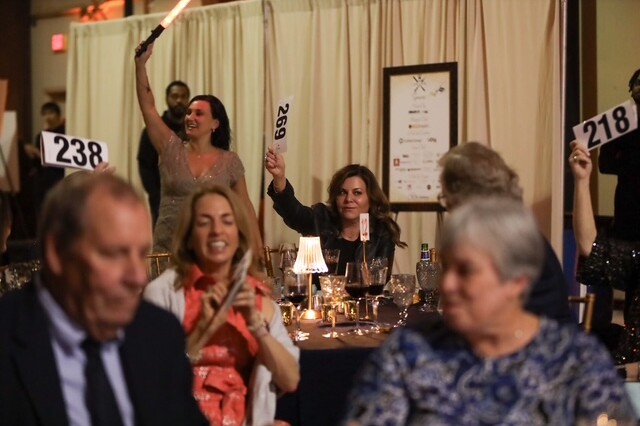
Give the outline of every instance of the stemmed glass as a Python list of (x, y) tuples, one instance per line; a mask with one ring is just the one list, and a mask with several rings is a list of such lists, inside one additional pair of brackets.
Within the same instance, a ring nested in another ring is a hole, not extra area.
[(296, 250), (292, 244), (288, 243), (283, 243), (280, 247), (280, 262), (279, 267), (284, 276), (284, 274), (287, 269), (292, 269), (296, 259), (296, 254), (297, 256)]
[(325, 263), (328, 268), (328, 274), (337, 274), (337, 270), (339, 261), (340, 251), (339, 249), (323, 249), (322, 251)]
[(405, 326), (407, 319), (409, 306), (412, 304), (416, 286), (415, 281), (415, 276), (411, 274), (392, 274), (389, 284), (394, 303), (402, 310), (399, 313), (399, 319), (394, 327), (398, 327)]
[(366, 295), (367, 288), (362, 284), (358, 266), (355, 262), (347, 262), (345, 272), (345, 289), (351, 298), (355, 299), (356, 303), (356, 322), (355, 329), (352, 330), (352, 333), (358, 335), (363, 335), (365, 334), (364, 330), (360, 328), (359, 318), (360, 316), (360, 310), (359, 305)]
[(296, 330), (290, 334), (293, 341), (302, 341), (308, 339), (309, 333), (303, 332), (300, 326), (300, 312), (308, 296), (308, 289), (306, 276), (303, 274), (299, 275), (290, 275), (286, 274), (284, 280), (285, 298), (292, 303), (293, 303), (296, 309)]
[[(388, 267), (384, 266), (372, 265), (369, 269), (369, 273), (367, 291), (367, 298), (371, 298), (372, 316), (376, 330), (378, 330), (379, 326), (377, 322), (378, 315), (378, 297), (381, 296), (386, 282), (387, 277)], [(365, 300), (367, 308), (368, 310), (368, 301)], [(368, 318), (368, 311), (366, 316)]]
[[(377, 257), (371, 260), (369, 264), (361, 263), (361, 276), (362, 282), (366, 289), (367, 296), (373, 296), (372, 299), (382, 294), (387, 279), (388, 263), (387, 258)], [(368, 299), (365, 295), (365, 319), (370, 320), (368, 308)]]
[(339, 304), (342, 300), (342, 296), (345, 288), (345, 276), (329, 274), (320, 276), (320, 280), (321, 290), (323, 294), (324, 302), (331, 305), (332, 316), (331, 323), (332, 327), (330, 333), (323, 334), (323, 337), (331, 338), (335, 338), (340, 335), (335, 331), (335, 327), (337, 308)]

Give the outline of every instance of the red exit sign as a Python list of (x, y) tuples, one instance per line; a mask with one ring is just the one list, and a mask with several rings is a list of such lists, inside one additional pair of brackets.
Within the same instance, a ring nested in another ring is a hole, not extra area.
[(62, 53), (66, 52), (67, 44), (67, 36), (64, 34), (54, 34), (51, 38), (51, 48), (52, 52), (57, 53)]

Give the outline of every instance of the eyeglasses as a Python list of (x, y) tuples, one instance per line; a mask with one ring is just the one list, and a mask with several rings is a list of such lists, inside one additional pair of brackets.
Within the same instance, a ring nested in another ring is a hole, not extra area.
[(446, 195), (442, 193), (439, 193), (437, 196), (438, 203), (443, 207), (446, 209), (447, 209)]

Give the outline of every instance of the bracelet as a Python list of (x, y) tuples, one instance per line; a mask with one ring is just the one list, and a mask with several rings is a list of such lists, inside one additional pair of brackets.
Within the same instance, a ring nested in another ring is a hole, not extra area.
[(261, 339), (266, 336), (269, 335), (269, 330), (268, 332), (267, 328), (264, 324), (255, 330), (250, 330), (252, 334), (257, 340)]
[(247, 329), (251, 332), (253, 336), (259, 339), (269, 334), (269, 325), (261, 312), (253, 316), (251, 324), (247, 324)]
[(189, 352), (185, 352), (185, 355), (192, 365), (194, 365), (198, 363), (202, 357), (202, 350), (198, 350), (197, 354), (195, 356), (191, 356)]

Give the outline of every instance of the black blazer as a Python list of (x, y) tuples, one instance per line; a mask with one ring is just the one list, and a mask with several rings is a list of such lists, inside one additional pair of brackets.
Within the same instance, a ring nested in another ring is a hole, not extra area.
[[(34, 287), (30, 286), (7, 294), (0, 298), (0, 425), (49, 426), (61, 426), (69, 424), (57, 369), (51, 345), (47, 319), (44, 310), (38, 301)], [(184, 351), (185, 341), (181, 326), (173, 315), (142, 301), (133, 321), (125, 330), (125, 339), (120, 349), (121, 360), (135, 415), (135, 425), (208, 425), (192, 395), (192, 371)]]

